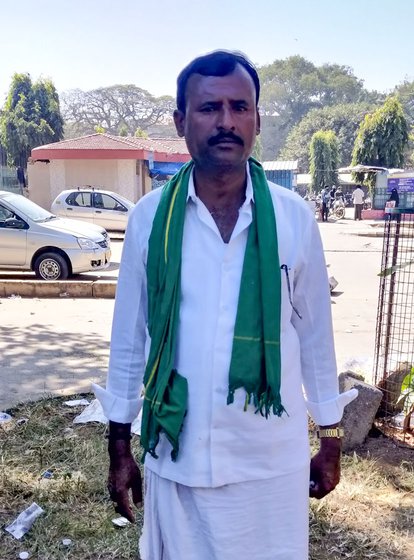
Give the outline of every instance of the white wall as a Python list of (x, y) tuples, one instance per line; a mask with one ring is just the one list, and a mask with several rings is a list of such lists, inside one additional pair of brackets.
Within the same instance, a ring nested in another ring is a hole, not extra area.
[(88, 185), (114, 191), (135, 202), (140, 198), (142, 190), (142, 177), (137, 177), (137, 170), (138, 166), (136, 160), (51, 160), (50, 163), (36, 162), (28, 166), (29, 197), (44, 208), (49, 209), (55, 197), (64, 190), (75, 187)]
[(29, 162), (27, 170), (28, 176), (29, 198), (44, 208), (50, 209), (50, 163), (40, 162), (33, 163)]

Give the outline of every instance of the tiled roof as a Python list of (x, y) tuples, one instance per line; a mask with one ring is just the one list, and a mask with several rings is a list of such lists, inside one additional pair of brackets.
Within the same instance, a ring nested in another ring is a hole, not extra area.
[(118, 150), (142, 150), (155, 152), (183, 154), (188, 154), (188, 150), (185, 143), (184, 139), (178, 138), (142, 138), (113, 136), (106, 133), (102, 134), (98, 133), (44, 145), (34, 149), (34, 156), (37, 150)]

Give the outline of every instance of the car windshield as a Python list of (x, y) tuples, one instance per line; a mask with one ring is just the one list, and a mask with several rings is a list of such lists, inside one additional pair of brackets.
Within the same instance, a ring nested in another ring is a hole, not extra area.
[(23, 214), (35, 222), (46, 222), (57, 217), (38, 205), (31, 201), (25, 197), (20, 195), (10, 194), (3, 199), (12, 206), (14, 210)]
[(116, 198), (124, 204), (128, 209), (132, 209), (135, 205), (134, 203), (121, 195), (117, 194), (116, 193)]

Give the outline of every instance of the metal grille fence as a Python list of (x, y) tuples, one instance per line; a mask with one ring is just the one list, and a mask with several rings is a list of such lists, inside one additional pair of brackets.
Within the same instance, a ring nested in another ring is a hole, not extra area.
[(380, 409), (380, 417), (408, 429), (414, 406), (414, 209), (387, 208), (385, 218), (380, 285), (377, 315), (375, 354), (374, 365), (374, 382), (383, 392), (383, 399)]

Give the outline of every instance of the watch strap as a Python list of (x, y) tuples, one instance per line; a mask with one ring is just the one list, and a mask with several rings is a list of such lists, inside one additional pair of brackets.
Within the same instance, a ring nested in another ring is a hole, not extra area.
[(339, 438), (337, 439), (344, 437), (344, 432), (343, 428), (335, 427), (337, 428), (334, 428), (318, 429), (316, 433), (318, 438), (318, 439), (325, 438)]

